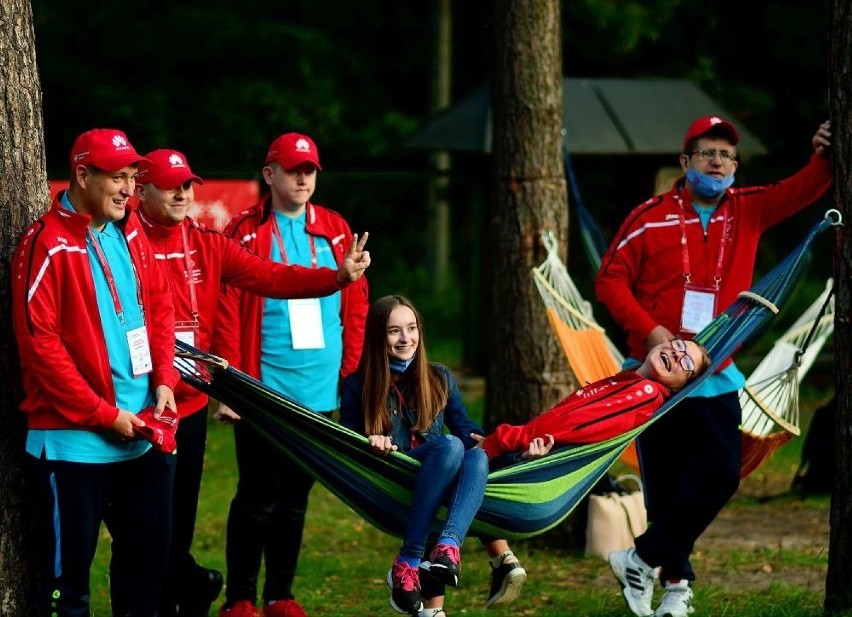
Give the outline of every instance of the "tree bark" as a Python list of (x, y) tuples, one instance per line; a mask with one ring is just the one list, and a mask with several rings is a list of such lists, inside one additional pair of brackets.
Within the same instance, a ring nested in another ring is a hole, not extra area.
[(835, 330), (834, 335), (836, 376), (837, 410), (835, 436), (836, 473), (830, 511), (830, 529), (829, 556), (824, 607), (826, 614), (841, 614), (852, 609), (852, 536), (852, 414), (852, 336), (850, 318), (852, 314), (852, 240), (849, 231), (852, 220), (852, 118), (852, 107), (850, 81), (852, 77), (852, 7), (847, 0), (832, 0), (829, 4), (829, 77), (830, 111), (832, 125), (834, 193), (835, 206), (843, 215), (845, 227), (838, 228), (834, 257), (836, 296)]
[(0, 143), (0, 290), (0, 425), (0, 516), (0, 617), (37, 615), (35, 595), (38, 578), (34, 559), (33, 502), (23, 469), (26, 428), (25, 417), (18, 411), (22, 390), (19, 366), (11, 323), (10, 277), (10, 257), (25, 227), (44, 212), (48, 205), (41, 92), (36, 62), (35, 43), (31, 5), (28, 0), (0, 0)]
[(486, 309), (489, 352), (487, 365), (486, 424), (501, 422), (522, 423), (571, 393), (574, 383), (565, 358), (549, 328), (544, 307), (531, 276), (531, 270), (545, 258), (539, 234), (552, 229), (563, 247), (567, 247), (567, 192), (561, 157), (562, 99), (560, 8), (558, 0), (495, 0), (495, 67), (492, 92), (493, 126), (494, 199), (486, 249), (488, 256), (490, 306)]

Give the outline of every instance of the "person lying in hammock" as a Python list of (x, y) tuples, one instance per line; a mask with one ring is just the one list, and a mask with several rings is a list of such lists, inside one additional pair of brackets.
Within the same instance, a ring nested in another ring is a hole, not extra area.
[(479, 442), (490, 460), (514, 454), (515, 460), (538, 458), (547, 454), (552, 448), (564, 445), (600, 442), (626, 432), (646, 422), (670, 396), (706, 370), (711, 361), (706, 349), (694, 341), (675, 337), (668, 342), (659, 344), (649, 351), (643, 363), (634, 370), (626, 370), (582, 387), (548, 410), (522, 425), (501, 424), (485, 438), (471, 433), (471, 438)]
[[(455, 378), (445, 366), (428, 362), (420, 315), (410, 301), (402, 296), (384, 296), (372, 303), (367, 314), (363, 350), (358, 371), (345, 379), (341, 391), (340, 424), (367, 436), (372, 450), (381, 457), (398, 450), (421, 462), (413, 490), (413, 500), (399, 553), (393, 563), (388, 583), (392, 586), (391, 605), (397, 612), (426, 617), (442, 617), (443, 585), (456, 586), (461, 568), (459, 549), (483, 500), (489, 469), (488, 459), (471, 434), (485, 433), (468, 416)], [(527, 575), (503, 540), (492, 540), (485, 545), (490, 555), (493, 546), (502, 551), (492, 556), (492, 589), (488, 605), (509, 602), (516, 596)], [(432, 526), (442, 505), (447, 507), (446, 521), (427, 560), (423, 560)]]

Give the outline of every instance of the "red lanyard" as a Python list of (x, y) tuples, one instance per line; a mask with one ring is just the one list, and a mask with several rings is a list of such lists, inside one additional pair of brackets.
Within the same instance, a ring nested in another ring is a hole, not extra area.
[[(283, 241), (280, 230), (277, 223), (277, 216), (273, 211), (272, 216), (272, 232), (278, 245), (279, 250), (284, 264), (288, 263)], [(315, 269), (317, 268), (317, 258), (314, 238), (311, 234), (307, 234), (308, 236), (311, 254), (311, 267)]]
[[(113, 274), (103, 251), (98, 240), (90, 228), (88, 228), (87, 233), (98, 260), (103, 270), (110, 293), (114, 304), (115, 312), (122, 324), (125, 323), (122, 306)], [(135, 265), (131, 256), (130, 263), (134, 275), (136, 296), (140, 311), (144, 316), (144, 309), (140, 290), (141, 285)]]
[(189, 291), (191, 314), (195, 323), (197, 324), (199, 314), (197, 298), (194, 279), (194, 262), (191, 257), (186, 228), (186, 225), (182, 222), (180, 225), (185, 264), (186, 281)]
[[(676, 198), (679, 205), (679, 218), (681, 233), (681, 242), (683, 269), (685, 282), (686, 286), (691, 283), (691, 267), (689, 257), (687, 236), (686, 232), (685, 211), (683, 201), (679, 194)], [(714, 277), (714, 284), (716, 291), (720, 287), (722, 267), (726, 244), (728, 243), (730, 234), (730, 218), (728, 204), (723, 205), (724, 213), (724, 222), (723, 229), (716, 266), (716, 273)]]

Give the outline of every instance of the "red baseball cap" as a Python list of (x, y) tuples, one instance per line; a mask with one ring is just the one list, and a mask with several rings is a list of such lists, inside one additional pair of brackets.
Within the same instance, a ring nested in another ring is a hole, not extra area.
[(304, 163), (312, 163), (317, 169), (322, 170), (316, 145), (310, 137), (296, 133), (288, 133), (280, 136), (274, 140), (270, 146), (265, 160), (266, 164), (276, 162), (285, 170), (290, 170)]
[(143, 409), (136, 416), (145, 422), (145, 426), (132, 426), (136, 434), (152, 443), (155, 450), (169, 454), (175, 453), (177, 447), (175, 435), (178, 425), (178, 417), (176, 412), (168, 408), (164, 410), (159, 419), (154, 416), (154, 406)]
[(70, 166), (72, 171), (79, 165), (90, 165), (101, 170), (109, 172), (115, 172), (129, 165), (138, 164), (146, 159), (138, 154), (123, 131), (113, 129), (93, 129), (79, 135), (75, 141), (71, 151), (70, 160)]
[(203, 180), (192, 172), (185, 157), (181, 152), (170, 149), (159, 149), (145, 154), (146, 159), (139, 164), (137, 179), (137, 183), (152, 183), (161, 189), (168, 190), (174, 189), (190, 180), (203, 185)]
[(736, 145), (739, 141), (739, 135), (737, 130), (734, 125), (718, 116), (707, 116), (699, 118), (692, 122), (685, 135), (683, 149), (686, 150), (687, 145), (690, 141), (711, 131), (717, 131), (725, 135), (732, 145)]

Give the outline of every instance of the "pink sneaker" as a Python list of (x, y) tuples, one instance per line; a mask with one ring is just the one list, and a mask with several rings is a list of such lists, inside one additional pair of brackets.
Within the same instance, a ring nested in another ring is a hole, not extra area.
[(457, 586), (460, 573), (460, 552), (458, 546), (446, 544), (437, 544), (432, 551), (428, 561), (424, 561), (419, 565), (420, 570), (437, 580), (451, 586)]
[(282, 600), (277, 600), (266, 603), (263, 609), (263, 617), (307, 617), (307, 614), (295, 599), (286, 599)]
[(226, 605), (221, 607), (218, 613), (219, 617), (262, 617), (259, 609), (251, 602), (247, 600), (240, 600), (233, 604), (230, 608)]

